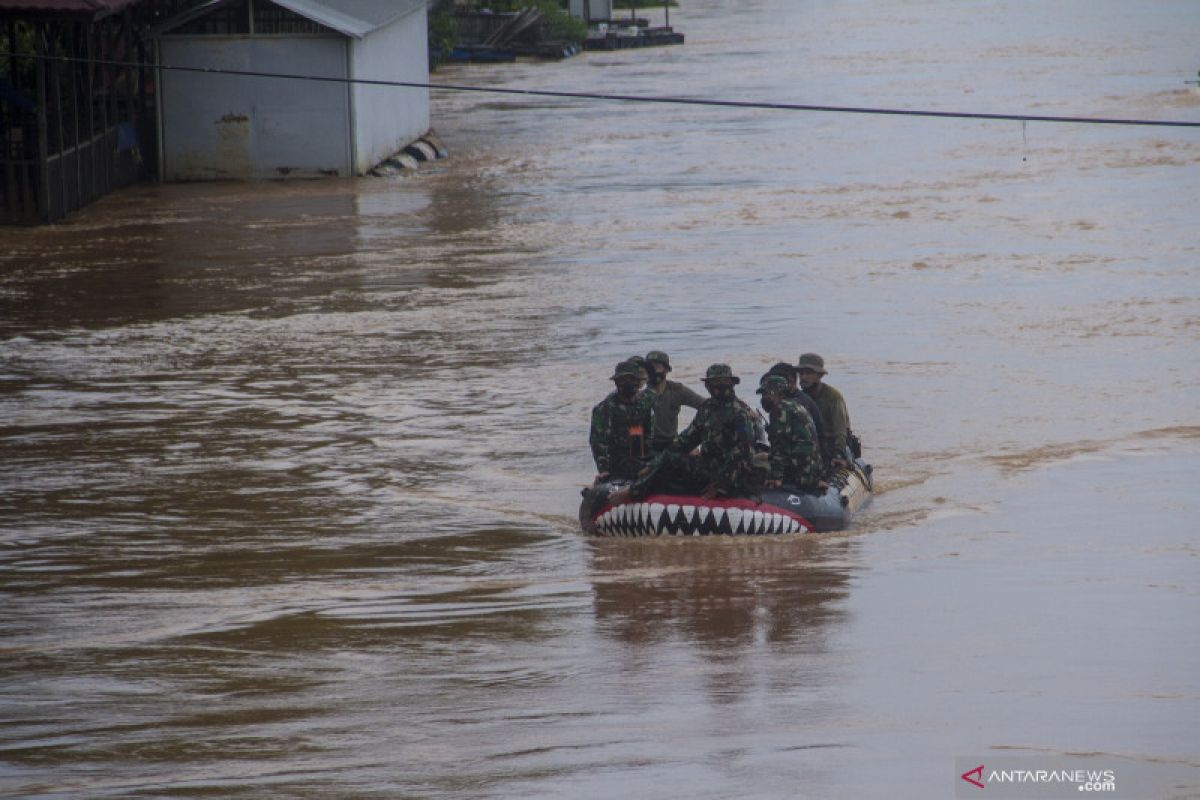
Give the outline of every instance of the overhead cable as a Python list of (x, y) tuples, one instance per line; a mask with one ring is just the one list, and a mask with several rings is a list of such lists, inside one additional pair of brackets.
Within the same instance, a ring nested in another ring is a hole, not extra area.
[(1200, 128), (1200, 121), (1142, 119), (950, 111), (747, 101), (668, 96), (636, 95), (475, 86), (469, 85), (385, 80), (184, 66), (49, 55), (17, 54), (0, 51), (0, 56), (14, 56), (48, 61), (84, 63), (113, 67), (162, 70), (242, 77), (251, 77), (421, 89), (436, 91), (470, 92), (565, 99), (684, 105), (762, 110), (964, 119), (1101, 125)]

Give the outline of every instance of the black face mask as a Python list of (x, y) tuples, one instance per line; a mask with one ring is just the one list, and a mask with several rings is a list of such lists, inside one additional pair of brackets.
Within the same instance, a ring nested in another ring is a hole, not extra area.
[(760, 403), (763, 410), (769, 413), (777, 407), (778, 404), (775, 398), (764, 395), (761, 399)]
[(660, 373), (656, 371), (652, 371), (649, 373), (648, 380), (650, 385), (655, 386), (665, 380), (665, 373)]
[(734, 389), (732, 385), (721, 385), (713, 388), (710, 392), (711, 396), (716, 400), (720, 402), (730, 402), (734, 397)]
[(617, 393), (623, 398), (627, 400), (633, 399), (637, 395), (638, 389), (638, 384), (635, 382), (631, 383), (621, 383), (617, 385)]

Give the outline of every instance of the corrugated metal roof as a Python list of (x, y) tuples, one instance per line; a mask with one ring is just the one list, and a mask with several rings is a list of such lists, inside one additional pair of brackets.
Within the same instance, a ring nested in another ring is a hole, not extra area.
[(115, 12), (141, 1), (139, 0), (0, 0), (0, 10), (7, 11), (30, 11), (64, 13), (105, 14)]
[(359, 38), (427, 5), (426, 0), (271, 0), (278, 5), (351, 37)]

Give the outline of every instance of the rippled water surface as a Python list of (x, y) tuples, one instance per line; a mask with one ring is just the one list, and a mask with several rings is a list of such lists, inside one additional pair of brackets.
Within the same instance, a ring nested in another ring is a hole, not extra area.
[[(1200, 346), (1200, 135), (1191, 130), (853, 116), (435, 93), (434, 122), (452, 157), (404, 179), (137, 187), (108, 197), (61, 225), (0, 234), (0, 794), (15, 797), (951, 797), (957, 756), (1086, 754), (1098, 764), (1172, 765), (1186, 774), (1171, 797), (1200, 795)], [(683, 47), (586, 54), (564, 62), (444, 68), (435, 81), (493, 86), (941, 110), (1200, 120), (1196, 2), (687, 0), (670, 18), (689, 38)], [(678, 379), (697, 387), (707, 364), (726, 360), (743, 377), (742, 396), (773, 361), (822, 352), (875, 467), (879, 494), (850, 532), (799, 539), (589, 542), (575, 522), (579, 491), (595, 472), (586, 445), (588, 415), (616, 361), (654, 348), (670, 352)]]

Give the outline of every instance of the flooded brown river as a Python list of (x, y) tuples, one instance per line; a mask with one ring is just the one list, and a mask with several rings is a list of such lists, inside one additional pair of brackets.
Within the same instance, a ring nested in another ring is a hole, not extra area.
[[(435, 127), (452, 155), (408, 178), (138, 187), (112, 195), (57, 226), (0, 232), (0, 796), (30, 798), (771, 798), (954, 797), (963, 758), (1078, 758), (1104, 768), (1171, 771), (1146, 797), (1200, 797), (1200, 132), (1185, 129), (880, 117), (434, 93)], [(1200, 3), (1177, 1), (685, 0), (670, 21), (689, 37), (683, 47), (582, 55), (564, 62), (443, 68), (434, 81), (491, 86), (956, 111), (1199, 120)], [(613, 363), (652, 348), (670, 352), (677, 378), (696, 388), (708, 363), (733, 364), (744, 399), (771, 362), (821, 352), (875, 467), (879, 493), (851, 531), (814, 537), (671, 541), (587, 540), (577, 529), (579, 490), (595, 472), (586, 444), (589, 409), (609, 391)]]

